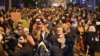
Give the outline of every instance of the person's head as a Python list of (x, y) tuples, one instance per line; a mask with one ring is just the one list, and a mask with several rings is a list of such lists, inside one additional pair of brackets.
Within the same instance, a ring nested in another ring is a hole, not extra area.
[(58, 23), (61, 24), (63, 23), (62, 20), (59, 20)]
[(8, 21), (8, 17), (4, 17), (4, 21)]
[(63, 32), (63, 28), (61, 27), (57, 27), (56, 32), (58, 35), (62, 34)]
[(17, 27), (16, 28), (20, 30), (23, 29), (22, 22), (18, 22)]
[(4, 22), (4, 17), (2, 16), (0, 16), (0, 22)]
[(79, 21), (83, 18), (81, 16), (78, 16), (78, 21)]
[(3, 34), (4, 32), (4, 28), (2, 27), (0, 27), (0, 34)]
[(39, 25), (41, 24), (41, 20), (40, 19), (36, 19), (36, 24)]
[(43, 23), (46, 24), (47, 24), (48, 21), (45, 19), (43, 19)]
[(12, 29), (10, 26), (9, 26), (5, 28), (5, 33), (11, 33)]
[(23, 28), (23, 31), (25, 35), (29, 34), (29, 29), (27, 28)]
[(22, 44), (23, 44), (27, 43), (27, 39), (26, 35), (21, 35), (19, 39), (19, 43)]
[(82, 26), (82, 22), (80, 22), (79, 21), (78, 26)]
[(88, 25), (92, 25), (92, 20), (88, 20), (87, 23)]
[(55, 35), (55, 31), (56, 33), (55, 28), (52, 28), (50, 31), (50, 34)]
[(58, 24), (56, 23), (58, 22), (54, 21), (51, 23), (55, 26)]

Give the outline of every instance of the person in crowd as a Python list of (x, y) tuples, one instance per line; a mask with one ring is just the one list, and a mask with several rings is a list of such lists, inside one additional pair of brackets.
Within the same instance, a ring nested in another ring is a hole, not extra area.
[(36, 51), (39, 56), (50, 56), (50, 50), (51, 44), (48, 40), (47, 38), (50, 36), (48, 36), (49, 32), (48, 29), (42, 28), (41, 31), (40, 36), (41, 40), (39, 44), (38, 42), (37, 50)]
[(96, 31), (98, 35), (99, 41), (97, 41), (97, 44), (96, 51), (100, 51), (100, 47), (99, 49), (100, 45), (100, 23), (97, 19), (96, 24)]
[(4, 30), (1, 26), (0, 28), (0, 55), (3, 55), (3, 48), (2, 44), (5, 43), (1, 40), (4, 38)]
[(67, 48), (66, 55), (70, 56), (74, 56), (74, 47), (79, 39), (79, 32), (77, 28), (75, 26), (73, 29), (73, 22), (69, 22), (71, 23), (69, 27), (67, 27), (67, 32), (65, 36), (66, 38), (66, 42)]
[(84, 28), (81, 21), (80, 21), (78, 25), (78, 30), (80, 33), (80, 38), (78, 43), (77, 44), (79, 45), (79, 49), (81, 50), (77, 50), (80, 52), (80, 55), (84, 55), (82, 54), (84, 51), (84, 43), (83, 38), (84, 32)]
[(12, 28), (10, 27), (6, 27), (4, 36), (3, 41), (4, 42), (3, 45), (3, 47), (6, 54), (7, 51), (8, 55), (9, 56), (13, 56), (13, 52), (15, 52), (15, 47), (17, 46), (19, 35), (15, 34), (17, 33), (12, 32)]
[(31, 45), (31, 47), (34, 47), (35, 46), (35, 42), (33, 37), (30, 35), (29, 30), (28, 28), (23, 28), (23, 31), (27, 38), (27, 39)]
[(21, 49), (13, 54), (13, 56), (33, 56), (33, 48), (29, 46), (31, 45), (28, 40), (26, 35), (20, 35), (19, 41), (18, 42), (22, 45)]
[(31, 16), (29, 20), (30, 20), (29, 30), (31, 34), (32, 32), (32, 28), (35, 23), (35, 19), (34, 16)]
[(2, 16), (0, 16), (0, 27), (3, 27), (5, 29), (4, 21), (4, 17)]
[(95, 41), (97, 40), (97, 36), (96, 29), (94, 25), (93, 25), (89, 27), (88, 32), (86, 37), (86, 41), (85, 39), (87, 47), (87, 51), (90, 51), (86, 54), (89, 54), (91, 56), (95, 56)]
[(5, 10), (1, 9), (0, 10), (0, 15), (3, 16), (5, 12)]
[(0, 27), (0, 43), (2, 43), (2, 39), (4, 38), (4, 28)]
[(10, 26), (12, 29), (13, 31), (13, 21), (12, 21), (10, 16), (7, 17), (6, 15), (4, 18), (4, 25), (5, 27)]
[(90, 20), (88, 20), (84, 27), (85, 28), (85, 32), (87, 32), (90, 25), (91, 26), (92, 25), (92, 21)]
[(75, 15), (72, 15), (71, 22), (72, 20), (72, 27), (76, 28), (78, 25), (78, 23)]
[(61, 19), (59, 19), (57, 25), (58, 26), (64, 27), (64, 25)]
[(14, 30), (16, 34), (20, 35), (23, 34), (23, 28), (24, 28), (22, 24), (22, 22), (18, 22), (18, 23), (15, 30)]
[(41, 20), (42, 19), (36, 19), (36, 22), (33, 26), (33, 30), (36, 30), (38, 28), (45, 27)]
[(52, 37), (49, 37), (52, 47), (51, 54), (51, 56), (63, 56), (63, 54), (62, 49), (66, 47), (65, 43), (66, 41), (63, 31), (63, 28), (59, 27), (57, 27), (56, 34), (51, 36)]
[(40, 19), (36, 19), (36, 24), (33, 25), (33, 28), (32, 33), (34, 37), (35, 38), (37, 43), (41, 42), (42, 37), (41, 39), (41, 33), (43, 29), (43, 28), (47, 31), (48, 31), (44, 24), (42, 23)]
[[(0, 12), (0, 28), (1, 26), (4, 30), (4, 36), (3, 40), (5, 44), (4, 46), (3, 44), (4, 49), (10, 56), (12, 55), (11, 53), (16, 51), (8, 51), (14, 49), (15, 42), (18, 42), (17, 38), (18, 39), (20, 35), (24, 34), (27, 38), (27, 42), (23, 42), (26, 44), (28, 41), (31, 44), (30, 47), (34, 47), (35, 46), (37, 47), (40, 43), (46, 39), (47, 42), (50, 43), (51, 47), (50, 46), (51, 53), (49, 53), (53, 55), (54, 56), (73, 56), (74, 52), (74, 48), (78, 50), (84, 51), (83, 50), (87, 51), (87, 44), (88, 44), (92, 45), (93, 41), (87, 41), (88, 39), (92, 39), (87, 36), (92, 35), (90, 31), (88, 32), (89, 29), (91, 25), (95, 25), (96, 27), (96, 31), (95, 35), (97, 32), (99, 36), (100, 31), (99, 27), (95, 24), (96, 21), (100, 22), (99, 15), (100, 15), (100, 11), (89, 11), (85, 8), (87, 7), (81, 7), (78, 5), (72, 6), (74, 5), (67, 5), (67, 8), (65, 10), (60, 7), (52, 7), (30, 8), (26, 7), (28, 8), (23, 7), (22, 9), (17, 8), (13, 8), (10, 10), (5, 10), (3, 13), (1, 9)], [(11, 12), (17, 12), (21, 13), (20, 20), (18, 22), (16, 29), (15, 28), (15, 22), (11, 20), (12, 18)], [(89, 50), (92, 50), (91, 47), (92, 49), (91, 45)], [(16, 40), (14, 43), (12, 40), (15, 40), (16, 38)], [(24, 21), (26, 22), (19, 22), (21, 21), (25, 20)], [(95, 41), (95, 47), (97, 46)], [(12, 48), (11, 44), (12, 45), (14, 46), (13, 48)], [(12, 32), (11, 29), (9, 29), (12, 28), (13, 30)], [(28, 25), (27, 29), (25, 26), (27, 26)], [(14, 36), (14, 38), (11, 37)], [(24, 39), (25, 41), (26, 39), (26, 38)], [(95, 40), (98, 41), (98, 39)], [(10, 44), (7, 43), (9, 42)], [(95, 36), (97, 36), (96, 34)], [(84, 40), (84, 44), (83, 42)], [(83, 45), (81, 45), (82, 43)], [(90, 51), (89, 53), (91, 53)], [(10, 25), (10, 28), (9, 27)], [(14, 29), (13, 28), (14, 26)], [(60, 28), (61, 27), (63, 28)], [(8, 41), (5, 41), (6, 40)], [(63, 40), (65, 41), (62, 41)], [(83, 47), (84, 46), (84, 49)]]

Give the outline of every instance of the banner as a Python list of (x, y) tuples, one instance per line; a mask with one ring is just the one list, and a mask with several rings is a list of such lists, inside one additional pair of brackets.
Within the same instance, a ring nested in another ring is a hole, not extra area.
[(11, 12), (11, 20), (15, 21), (19, 21), (21, 18), (21, 13), (19, 12)]

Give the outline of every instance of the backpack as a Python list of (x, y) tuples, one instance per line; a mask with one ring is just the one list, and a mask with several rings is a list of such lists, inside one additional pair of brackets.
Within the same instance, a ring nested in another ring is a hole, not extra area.
[(42, 40), (38, 45), (37, 50), (35, 54), (35, 56), (50, 56), (50, 52), (46, 45)]

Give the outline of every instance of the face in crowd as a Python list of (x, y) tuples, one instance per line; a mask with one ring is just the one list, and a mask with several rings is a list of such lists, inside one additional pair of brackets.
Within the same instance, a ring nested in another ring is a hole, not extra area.
[(27, 41), (27, 39), (25, 35), (21, 35), (19, 39), (19, 43), (21, 44), (25, 44)]
[(56, 34), (57, 33), (59, 35), (61, 35), (63, 33), (63, 29), (60, 27), (58, 27), (57, 30)]

